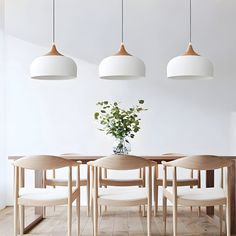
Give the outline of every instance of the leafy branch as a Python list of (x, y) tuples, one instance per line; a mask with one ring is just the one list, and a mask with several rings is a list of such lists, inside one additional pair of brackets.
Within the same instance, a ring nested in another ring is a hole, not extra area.
[(100, 107), (100, 111), (94, 113), (94, 118), (101, 124), (102, 128), (98, 129), (105, 132), (107, 133), (105, 134), (109, 134), (119, 139), (127, 137), (134, 138), (135, 134), (140, 130), (140, 122), (139, 113), (148, 110), (143, 107), (144, 101), (145, 100), (139, 100), (137, 105), (126, 110), (121, 108), (119, 103), (117, 102), (111, 103), (107, 101), (99, 102), (96, 104)]

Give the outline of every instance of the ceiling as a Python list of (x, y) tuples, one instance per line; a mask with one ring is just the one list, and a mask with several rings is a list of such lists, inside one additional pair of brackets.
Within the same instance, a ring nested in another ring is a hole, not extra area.
[[(151, 59), (156, 61), (157, 65), (159, 60), (166, 61), (173, 56), (182, 53), (185, 48), (188, 41), (189, 11), (189, 0), (125, 0), (125, 41), (130, 52), (147, 60)], [(120, 41), (120, 28), (121, 0), (56, 0), (57, 10), (57, 38), (58, 46), (72, 55), (97, 63), (104, 57), (111, 54), (118, 49)], [(235, 26), (236, 4), (236, 0), (193, 0), (193, 41), (196, 49), (201, 53), (211, 58), (223, 57), (229, 53), (236, 54), (232, 47), (236, 41), (236, 30)], [(51, 0), (8, 0), (5, 2), (6, 12), (6, 29), (8, 33), (30, 42), (45, 46), (49, 46), (51, 38)]]

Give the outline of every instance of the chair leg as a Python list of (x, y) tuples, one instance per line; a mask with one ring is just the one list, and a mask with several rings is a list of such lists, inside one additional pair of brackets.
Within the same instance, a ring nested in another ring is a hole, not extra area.
[(173, 236), (177, 236), (177, 204), (174, 200), (173, 205)]
[(103, 215), (102, 214), (102, 205), (100, 205), (99, 208), (99, 216)]
[(90, 168), (88, 165), (87, 170), (87, 216), (90, 216), (90, 208), (91, 210), (90, 205), (90, 199), (91, 195), (90, 190)]
[[(105, 167), (104, 172), (104, 177), (107, 178), (108, 172), (107, 174), (107, 169)], [(107, 209), (107, 205), (105, 205), (105, 210), (104, 208), (105, 212), (106, 212), (108, 208)], [(105, 188), (107, 188), (107, 185), (105, 185)]]
[(199, 205), (198, 210), (198, 217), (202, 216), (201, 215), (201, 207)]
[(18, 235), (19, 225), (19, 208), (17, 204), (15, 202), (14, 204), (14, 236), (17, 236)]
[(90, 189), (87, 185), (87, 216), (90, 216)]
[[(105, 205), (104, 210), (106, 213), (108, 209), (107, 205)], [(104, 187), (107, 188), (107, 185)], [(106, 168), (105, 171), (107, 171)], [(107, 176), (107, 175), (106, 174), (106, 176)]]
[[(142, 178), (142, 169), (139, 169), (139, 178)], [(142, 211), (142, 206), (140, 204), (139, 209), (140, 214)], [(139, 186), (140, 189), (142, 186)]]
[(143, 205), (143, 209), (142, 216), (145, 217), (146, 216), (146, 212), (145, 205)]
[(94, 211), (93, 202), (93, 198), (92, 195), (90, 199), (91, 201), (91, 205), (90, 203), (91, 209), (90, 207), (91, 217), (93, 229), (93, 234), (94, 232)]
[(151, 204), (148, 204), (147, 209), (147, 235), (150, 236), (151, 236), (151, 220), (152, 206)]
[(221, 204), (219, 207), (219, 224), (220, 232), (220, 236), (222, 236), (222, 229), (223, 215), (223, 207)]
[(167, 201), (166, 197), (163, 197), (163, 216), (164, 230), (164, 235), (166, 235), (166, 224), (167, 210)]
[(94, 213), (93, 222), (93, 226), (94, 234), (92, 235), (97, 236), (98, 236), (98, 206), (96, 202), (96, 198), (93, 205), (93, 215)]
[(92, 214), (93, 210), (93, 199), (92, 190), (90, 187), (90, 200), (89, 198), (90, 202), (90, 209), (91, 217), (93, 217), (93, 212)]
[[(226, 236), (227, 228), (226, 215), (226, 205), (225, 207), (225, 214), (224, 214), (223, 215), (224, 228), (223, 233), (224, 231)], [(223, 213), (224, 213), (224, 207), (223, 205)]]
[(157, 216), (158, 208), (158, 195), (159, 187), (158, 186), (154, 186), (154, 216)]
[[(46, 218), (46, 207), (43, 207), (43, 218)], [(55, 209), (55, 205), (54, 208)], [(55, 210), (53, 211), (55, 212)]]
[(76, 205), (77, 219), (77, 228), (78, 236), (80, 235), (80, 198), (79, 196), (76, 200)]
[(19, 219), (20, 225), (19, 223), (20, 227), (19, 226), (20, 230), (20, 236), (23, 236), (24, 232), (23, 234), (24, 228), (24, 207), (21, 205), (19, 205)]
[(226, 234), (227, 236), (231, 236), (230, 227), (231, 229), (230, 221), (231, 223), (230, 210), (230, 204), (229, 206), (228, 202), (227, 200), (226, 209), (226, 232), (227, 230)]
[(67, 225), (68, 229), (68, 236), (71, 236), (72, 222), (72, 203), (70, 203), (72, 202), (68, 203), (68, 216), (67, 214), (68, 220), (68, 227)]

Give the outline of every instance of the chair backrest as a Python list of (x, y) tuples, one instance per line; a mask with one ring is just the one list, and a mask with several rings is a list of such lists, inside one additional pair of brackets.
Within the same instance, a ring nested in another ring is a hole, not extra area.
[(15, 201), (18, 197), (19, 195), (20, 181), (21, 183), (20, 173), (21, 169), (26, 169), (33, 170), (42, 171), (43, 175), (42, 187), (46, 187), (45, 180), (45, 176), (46, 170), (53, 170), (65, 167), (69, 168), (68, 169), (68, 180), (67, 184), (68, 188), (68, 201), (70, 201), (72, 197), (72, 166), (77, 166), (77, 171), (76, 186), (79, 190), (80, 186), (80, 162), (77, 162), (72, 160), (68, 160), (61, 157), (56, 156), (44, 155), (39, 155), (35, 156), (28, 156), (21, 158), (17, 160), (13, 163), (14, 167), (14, 189)]
[(111, 156), (104, 157), (92, 162), (90, 162), (90, 165), (97, 167), (109, 169), (114, 170), (129, 170), (138, 169), (151, 166), (154, 164), (151, 161), (137, 156), (127, 155), (109, 155)]
[(233, 164), (232, 160), (211, 155), (198, 155), (194, 156), (190, 156), (181, 158), (173, 161), (167, 162), (163, 162), (162, 161), (163, 165), (175, 167), (179, 167), (188, 169), (201, 170), (210, 170), (219, 169), (224, 167), (228, 167), (232, 165)]
[[(94, 190), (93, 192), (95, 200), (98, 196), (98, 192), (99, 180), (98, 175), (99, 169), (103, 168), (111, 170), (119, 170), (124, 171), (129, 170), (133, 170), (147, 167), (148, 171), (148, 178), (147, 184), (148, 194), (148, 198), (151, 203), (152, 187), (152, 166), (154, 166), (154, 164), (152, 161), (145, 159), (141, 157), (129, 155), (109, 155), (111, 156), (104, 157), (99, 159), (95, 161), (92, 161), (88, 163), (87, 164), (93, 168), (91, 168), (92, 174), (92, 187)], [(105, 185), (118, 186), (124, 186), (122, 181), (118, 184), (112, 184), (111, 181), (107, 181)], [(126, 184), (126, 186), (133, 186), (133, 184)]]
[[(166, 156), (164, 155), (169, 156), (180, 156), (185, 157), (189, 156), (184, 154), (178, 153), (166, 153), (162, 154), (162, 155)], [(200, 188), (201, 182), (201, 174), (200, 170), (197, 170), (198, 187), (199, 186)], [(194, 171), (192, 168), (190, 171), (190, 178), (192, 179), (196, 178), (194, 176)], [(156, 172), (156, 176), (158, 177), (158, 169)], [(181, 182), (184, 184), (186, 184), (186, 182)]]
[[(51, 169), (48, 171), (52, 171), (52, 176), (51, 180), (50, 177), (48, 180), (48, 173), (46, 170), (44, 173), (44, 178), (43, 176), (44, 180), (45, 186), (67, 186), (67, 181), (58, 181), (56, 178), (56, 169)], [(64, 155), (68, 161), (68, 157), (66, 156), (79, 156), (79, 154), (77, 153), (64, 153), (59, 156), (63, 158), (64, 158)], [(82, 163), (79, 161), (77, 161), (77, 163)]]
[(21, 158), (17, 160), (13, 163), (14, 166), (19, 167), (24, 169), (39, 170), (46, 170), (57, 169), (65, 167), (74, 166), (78, 166), (80, 163), (77, 162), (72, 160), (68, 160), (61, 157), (48, 155), (39, 155), (35, 156), (28, 156)]

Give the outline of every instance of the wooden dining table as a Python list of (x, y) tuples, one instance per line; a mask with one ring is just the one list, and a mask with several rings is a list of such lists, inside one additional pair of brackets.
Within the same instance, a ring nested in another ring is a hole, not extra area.
[[(231, 195), (230, 199), (231, 207), (231, 233), (234, 234), (236, 233), (236, 156), (219, 156), (222, 158), (233, 159), (233, 164), (230, 169), (230, 175), (231, 189), (230, 193)], [(33, 220), (26, 226), (24, 226), (24, 233), (28, 232), (40, 222), (43, 220), (43, 207), (35, 207), (35, 216)], [(61, 157), (68, 159), (82, 162), (82, 164), (87, 164), (87, 162), (96, 160), (104, 156), (89, 155), (91, 156), (81, 155), (62, 155)], [(178, 159), (184, 157), (179, 155), (157, 155), (153, 156), (141, 155), (141, 157), (157, 162), (159, 165), (163, 161), (170, 161)], [(207, 170), (206, 173), (206, 180), (205, 178), (206, 187), (214, 187), (215, 174), (214, 170)], [(39, 188), (43, 187), (43, 172), (36, 169), (35, 174), (35, 188)], [(214, 211), (214, 206), (206, 207), (206, 214), (212, 221), (217, 223), (219, 219), (215, 216)], [(9, 156), (8, 159), (14, 161), (24, 156), (25, 155), (17, 155), (13, 156)], [(21, 174), (22, 181), (21, 186), (24, 187), (24, 170)]]

